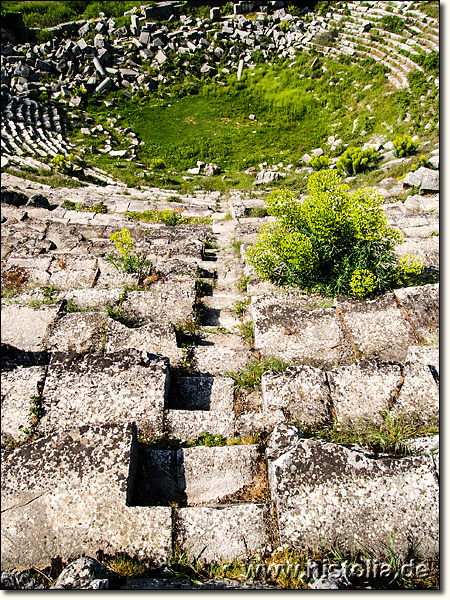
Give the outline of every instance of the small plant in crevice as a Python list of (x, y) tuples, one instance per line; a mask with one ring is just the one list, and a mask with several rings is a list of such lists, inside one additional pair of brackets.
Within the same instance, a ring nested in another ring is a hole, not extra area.
[(243, 300), (237, 301), (231, 306), (231, 311), (235, 313), (238, 316), (243, 316), (247, 309), (247, 307), (250, 303), (251, 299), (248, 297)]
[(245, 338), (246, 342), (250, 347), (254, 347), (254, 325), (253, 321), (249, 321), (244, 323), (239, 326), (239, 331), (241, 335)]
[(240, 241), (239, 241), (235, 238), (234, 238), (231, 243), (231, 246), (234, 252), (237, 256), (240, 256), (241, 250), (241, 246), (242, 246), (244, 242)]
[(247, 275), (242, 274), (240, 278), (236, 281), (235, 286), (237, 289), (243, 292), (247, 292), (247, 287), (250, 280), (250, 276), (245, 276)]
[(147, 278), (151, 275), (153, 267), (152, 261), (146, 258), (145, 254), (139, 253), (132, 253), (134, 246), (129, 229), (123, 229), (110, 235), (110, 240), (115, 243), (116, 249), (119, 253), (119, 258), (111, 253), (106, 260), (118, 270), (127, 273), (132, 273), (137, 275), (139, 285), (142, 285)]
[(336, 422), (328, 426), (297, 423), (304, 438), (319, 439), (338, 444), (347, 445), (355, 444), (365, 447), (374, 453), (385, 453), (403, 456), (411, 453), (406, 442), (408, 439), (430, 435), (435, 435), (439, 433), (439, 422), (438, 417), (431, 422), (424, 422), (419, 415), (408, 415), (402, 414), (395, 416), (387, 411), (381, 415), (381, 422), (376, 422), (366, 419), (361, 419), (356, 423), (340, 423)]
[(210, 280), (205, 280), (200, 278), (196, 278), (196, 291), (197, 297), (210, 296), (213, 292), (214, 284), (209, 281)]
[(266, 357), (262, 359), (253, 359), (244, 367), (238, 371), (234, 371), (234, 370), (227, 372), (227, 375), (233, 379), (235, 390), (240, 391), (245, 390), (250, 391), (259, 388), (261, 384), (261, 380), (263, 373), (267, 371), (280, 372), (288, 369), (289, 363), (277, 357)]

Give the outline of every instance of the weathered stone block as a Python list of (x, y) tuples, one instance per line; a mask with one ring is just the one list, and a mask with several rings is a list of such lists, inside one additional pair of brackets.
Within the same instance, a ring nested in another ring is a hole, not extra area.
[(203, 559), (209, 562), (217, 560), (231, 560), (251, 554), (258, 551), (262, 551), (266, 544), (265, 505), (249, 504), (213, 508), (209, 507), (190, 507), (177, 510), (178, 532), (178, 541), (182, 549), (187, 552), (189, 559)]
[(427, 346), (419, 345), (415, 345), (408, 348), (408, 353), (406, 357), (406, 361), (411, 363), (416, 362), (420, 363), (424, 365), (429, 365), (435, 368), (439, 374), (439, 345)]
[(75, 352), (79, 353), (88, 352), (99, 353), (103, 349), (106, 330), (107, 320), (106, 314), (98, 312), (89, 312), (87, 313), (69, 313), (61, 317), (52, 325), (47, 339), (46, 348), (49, 350), (63, 352)]
[(434, 464), (431, 456), (421, 456), (398, 458), (373, 458), (363, 453), (323, 441), (304, 439), (284, 447), (284, 451), (275, 460), (269, 460), (269, 479), (272, 495), (277, 504), (279, 529), (282, 543), (298, 551), (308, 548), (315, 550), (324, 545), (330, 547), (337, 545), (343, 549), (356, 551), (361, 548), (380, 556), (389, 550), (406, 559), (412, 543), (420, 557), (433, 559), (439, 552), (439, 523), (438, 484)]
[(234, 398), (233, 381), (230, 377), (177, 377), (171, 384), (171, 397), (169, 400), (169, 407), (173, 409), (195, 410), (228, 411), (233, 411)]
[(168, 359), (152, 358), (146, 353), (131, 349), (105, 355), (54, 353), (51, 358), (43, 394), (43, 404), (45, 413), (39, 424), (39, 429), (44, 432), (66, 429), (73, 425), (98, 424), (113, 422), (121, 423), (135, 420), (138, 425), (146, 426), (156, 434), (161, 434), (163, 411), (166, 401), (168, 385)]
[(181, 449), (177, 453), (178, 486), (186, 495), (186, 499), (189, 506), (202, 505), (209, 503), (216, 503), (233, 494), (252, 484), (257, 473), (259, 455), (257, 445), (237, 445), (235, 446), (209, 447), (203, 446)]
[(408, 322), (397, 305), (394, 294), (389, 293), (373, 301), (362, 301), (339, 298), (338, 305), (343, 313), (343, 317), (349, 333), (356, 347), (363, 356), (373, 357), (383, 360), (396, 360), (401, 362), (405, 360), (407, 349), (410, 345), (415, 343), (416, 339)]
[(363, 359), (352, 365), (340, 367), (327, 373), (333, 405), (338, 421), (357, 424), (361, 419), (368, 419), (372, 421), (381, 421), (382, 413), (388, 409), (401, 380), (401, 370), (399, 366), (388, 364), (377, 364), (375, 360)]
[(405, 288), (396, 290), (395, 294), (407, 312), (413, 327), (418, 336), (428, 343), (436, 343), (439, 333), (439, 284), (429, 284), (424, 286)]
[(85, 426), (54, 434), (5, 453), (2, 462), (2, 570), (25, 569), (32, 567), (43, 568), (50, 565), (53, 558), (59, 556), (66, 561), (72, 557), (83, 554), (93, 556), (100, 550), (108, 554), (123, 552), (143, 558), (150, 558), (160, 565), (170, 558), (172, 547), (172, 516), (170, 507), (142, 507), (129, 505), (128, 497), (133, 491), (133, 465), (136, 459), (136, 441), (132, 442), (132, 431), (129, 425), (108, 424), (103, 426)]
[(30, 413), (31, 402), (33, 397), (39, 398), (43, 388), (46, 370), (45, 366), (34, 366), (26, 367), (18, 366), (10, 371), (2, 371), (1, 376), (1, 392), (2, 396), (1, 413), (1, 428), (2, 442), (11, 439), (17, 441), (22, 440), (28, 435), (22, 431), (31, 426), (32, 415)]
[(49, 328), (55, 320), (57, 316), (58, 307), (48, 307), (34, 308), (27, 306), (2, 306), (1, 313), (1, 342), (23, 350), (32, 351), (38, 351), (43, 348)]
[(105, 349), (107, 353), (133, 348), (153, 354), (159, 354), (170, 359), (172, 365), (178, 362), (182, 356), (182, 350), (177, 347), (177, 342), (174, 328), (171, 324), (150, 323), (138, 328), (130, 328), (112, 319), (108, 319), (106, 332)]
[(197, 438), (203, 433), (209, 433), (215, 435), (221, 435), (225, 437), (232, 437), (234, 434), (234, 413), (230, 411), (218, 411), (188, 410), (169, 410), (166, 416), (165, 425), (168, 434), (174, 437), (184, 440)]
[(252, 353), (246, 348), (240, 348), (222, 347), (218, 346), (198, 346), (194, 348), (195, 363), (197, 370), (201, 373), (217, 376), (224, 375), (231, 370), (238, 370), (246, 366), (252, 357)]
[(391, 412), (396, 415), (404, 413), (410, 415), (416, 415), (422, 420), (426, 422), (436, 420), (439, 415), (439, 398), (438, 375), (433, 366), (416, 363), (406, 363), (403, 370), (404, 382), (401, 388), (396, 402)]
[(150, 322), (172, 323), (175, 324), (193, 320), (193, 311), (195, 300), (195, 293), (189, 285), (186, 290), (180, 284), (180, 288), (177, 292), (176, 287), (167, 286), (167, 290), (155, 291), (143, 291), (129, 292), (126, 299), (122, 305), (122, 312), (132, 320), (134, 325), (141, 325)]
[(328, 416), (329, 390), (323, 370), (307, 366), (299, 367), (291, 367), (280, 373), (267, 372), (262, 377), (261, 384), (263, 396), (263, 410), (270, 413), (275, 410), (282, 410), (287, 420), (298, 420), (305, 423), (318, 424), (325, 421)]
[(255, 346), (265, 355), (273, 355), (288, 361), (305, 362), (313, 366), (321, 366), (332, 367), (339, 364), (351, 362), (351, 347), (347, 340), (338, 316), (334, 308), (306, 310), (308, 299), (287, 297), (278, 295), (272, 296), (252, 297), (251, 309), (255, 327)]

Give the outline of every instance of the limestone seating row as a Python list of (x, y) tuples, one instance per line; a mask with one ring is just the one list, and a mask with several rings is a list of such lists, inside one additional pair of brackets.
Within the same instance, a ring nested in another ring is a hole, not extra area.
[(338, 423), (357, 425), (363, 420), (380, 423), (384, 414), (418, 416), (424, 422), (432, 422), (439, 413), (439, 350), (437, 346), (410, 346), (405, 363), (379, 362), (372, 359), (361, 359), (349, 366), (343, 366), (327, 371), (308, 366), (291, 367), (281, 373), (265, 373), (262, 378), (263, 412), (273, 415), (277, 414), (279, 422), (288, 421), (317, 425), (331, 422), (332, 418)]
[(439, 284), (430, 284), (416, 288), (406, 288), (387, 294), (375, 300), (368, 302), (337, 298), (332, 308), (314, 308), (306, 297), (276, 294), (252, 297), (251, 310), (255, 331), (255, 347), (264, 355), (273, 355), (295, 363), (306, 363), (312, 366), (331, 368), (338, 365), (348, 364), (362, 356), (382, 360), (404, 361), (409, 347), (417, 343), (433, 344), (437, 342), (439, 327)]
[[(183, 507), (137, 505), (136, 500), (147, 499), (161, 501), (165, 494), (172, 498), (178, 485), (178, 496), (204, 501), (237, 488), (244, 488), (255, 478), (256, 450), (253, 446), (235, 448), (186, 449), (173, 455), (139, 450), (135, 431), (128, 425), (88, 426), (54, 434), (5, 454), (2, 463), (3, 504), (2, 535), (3, 568), (45, 567), (57, 555), (64, 559), (81, 552), (93, 555), (100, 549), (105, 553), (124, 552), (142, 558), (151, 558), (156, 565), (169, 562), (176, 544), (192, 559), (227, 560), (269, 550), (280, 543), (291, 549), (330, 547), (334, 542), (345, 549), (358, 550), (358, 544), (381, 554), (388, 548), (405, 557), (412, 540), (420, 556), (433, 559), (438, 551), (438, 490), (435, 439), (425, 443), (425, 453), (403, 458), (375, 457), (360, 450), (300, 438), (295, 426), (282, 424), (271, 434), (266, 451), (269, 471), (269, 488), (278, 512), (278, 528), (273, 529), (270, 504), (257, 502), (245, 504)], [(146, 470), (149, 475), (146, 488), (138, 478)], [(218, 478), (218, 465), (231, 475), (227, 478)], [(97, 510), (97, 498), (102, 498), (102, 511)], [(54, 478), (54, 469), (58, 469), (58, 480)]]

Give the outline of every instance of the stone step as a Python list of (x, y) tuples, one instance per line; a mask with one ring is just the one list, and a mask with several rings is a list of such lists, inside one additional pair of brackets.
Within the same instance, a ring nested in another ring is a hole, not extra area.
[(169, 409), (187, 410), (224, 411), (233, 411), (234, 403), (234, 397), (233, 380), (228, 377), (203, 377), (180, 377), (172, 378), (168, 402)]
[(212, 505), (228, 503), (237, 503), (244, 498), (259, 502), (262, 498), (267, 499), (268, 493), (267, 481), (265, 475), (264, 457), (255, 445), (244, 445), (209, 447), (201, 446), (176, 450), (157, 450), (140, 445), (140, 457), (133, 502), (138, 505), (150, 506), (176, 503), (181, 506), (189, 506)]
[(203, 326), (218, 326), (230, 329), (239, 325), (241, 322), (233, 309), (234, 305), (233, 301), (225, 296), (221, 297), (214, 296), (207, 296), (202, 298), (202, 310), (201, 321)]
[(2, 506), (5, 510), (1, 521), (2, 537), (2, 570), (15, 570), (19, 564), (23, 568), (46, 568), (57, 555), (65, 562), (75, 555), (83, 554), (93, 556), (100, 550), (108, 554), (124, 553), (143, 559), (150, 559), (156, 565), (167, 563), (172, 555), (172, 508), (164, 506), (143, 507), (132, 504), (134, 482), (133, 477), (138, 459), (136, 433), (130, 425), (110, 423), (101, 425), (87, 424), (80, 428), (72, 420), (67, 431), (59, 431), (11, 451), (5, 451), (2, 461)]
[(235, 416), (233, 411), (215, 410), (216, 411), (198, 410), (168, 410), (166, 414), (164, 423), (165, 431), (171, 436), (184, 441), (197, 439), (201, 434), (206, 433), (214, 435), (220, 435), (226, 438), (234, 437), (234, 424)]
[(204, 560), (208, 562), (225, 560), (230, 561), (252, 555), (257, 552), (263, 552), (269, 544), (269, 531), (268, 520), (269, 506), (265, 504), (242, 504), (237, 505), (218, 507), (189, 507), (177, 509), (175, 515), (177, 526), (177, 536), (176, 541), (190, 560)]

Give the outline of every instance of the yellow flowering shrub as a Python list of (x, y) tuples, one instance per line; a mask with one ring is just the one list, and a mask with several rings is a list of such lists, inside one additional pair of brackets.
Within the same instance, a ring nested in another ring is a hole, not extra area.
[(271, 193), (266, 200), (266, 211), (276, 219), (264, 225), (258, 233), (257, 240), (246, 252), (247, 260), (260, 276), (279, 285), (293, 285), (331, 295), (349, 295), (360, 298), (374, 295), (395, 287), (402, 281), (410, 281), (412, 276), (419, 275), (423, 267), (414, 257), (404, 258), (398, 263), (393, 252), (395, 245), (402, 242), (401, 234), (387, 225), (387, 220), (382, 209), (383, 200), (380, 193), (371, 189), (362, 189), (351, 192), (349, 186), (343, 183), (339, 174), (335, 169), (312, 174), (308, 181), (308, 195), (301, 203), (290, 190), (281, 189)]

